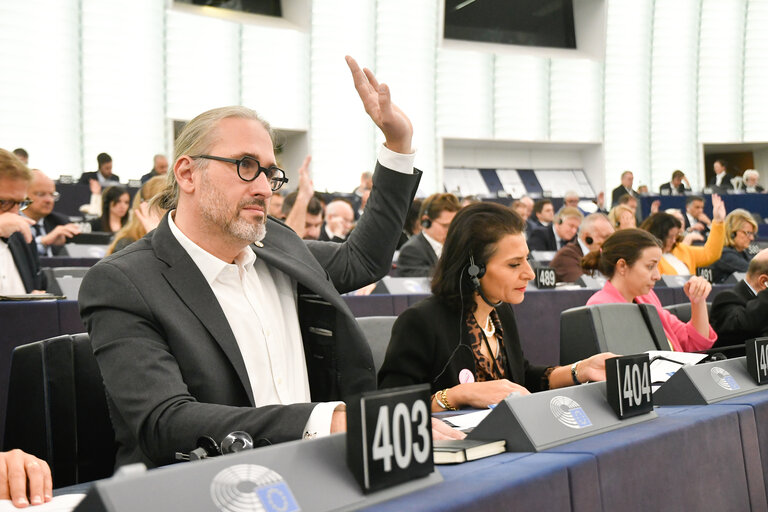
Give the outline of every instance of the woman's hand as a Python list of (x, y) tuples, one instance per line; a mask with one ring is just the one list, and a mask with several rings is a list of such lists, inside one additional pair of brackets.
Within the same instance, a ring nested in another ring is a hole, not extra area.
[(497, 404), (503, 400), (511, 393), (516, 392), (522, 395), (527, 395), (531, 393), (524, 387), (505, 379), (460, 384), (448, 390), (447, 397), (451, 406), (459, 408), (465, 406), (481, 409), (489, 406)]
[(696, 304), (701, 302), (705, 302), (712, 288), (711, 284), (704, 278), (697, 276), (693, 276), (684, 284), (684, 292), (692, 304)]
[(604, 352), (590, 357), (579, 362), (576, 369), (579, 381), (583, 383), (587, 382), (600, 381), (606, 380), (605, 367), (605, 360), (613, 357), (617, 357), (617, 355), (610, 352)]

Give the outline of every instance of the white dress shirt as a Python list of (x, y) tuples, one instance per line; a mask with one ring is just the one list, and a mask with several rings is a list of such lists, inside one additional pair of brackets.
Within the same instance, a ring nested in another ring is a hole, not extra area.
[(9, 247), (5, 241), (0, 240), (0, 294), (7, 295), (18, 295), (27, 293)]
[(436, 255), (439, 260), (442, 252), (443, 244), (442, 244), (431, 237), (426, 233), (423, 230), (422, 233), (432, 249)]
[[(227, 263), (204, 250), (187, 237), (174, 223), (173, 214), (168, 217), (170, 230), (202, 273), (222, 308), (242, 355), (256, 406), (312, 402), (297, 308), (297, 285), (291, 277), (259, 260), (250, 247), (245, 247), (236, 257), (234, 263)], [(332, 414), (342, 402), (324, 402), (315, 406), (304, 428), (304, 437), (311, 438), (330, 434)], [(397, 154), (382, 146), (379, 152), (379, 163), (398, 172), (413, 173), (414, 155)]]

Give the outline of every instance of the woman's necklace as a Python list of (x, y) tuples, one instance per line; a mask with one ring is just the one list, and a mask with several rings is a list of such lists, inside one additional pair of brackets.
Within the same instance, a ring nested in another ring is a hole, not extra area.
[(495, 329), (496, 331), (495, 325), (492, 321), (490, 314), (487, 318), (486, 326), (482, 327), (481, 325), (481, 328), (483, 332), (487, 338), (491, 338), (495, 333)]

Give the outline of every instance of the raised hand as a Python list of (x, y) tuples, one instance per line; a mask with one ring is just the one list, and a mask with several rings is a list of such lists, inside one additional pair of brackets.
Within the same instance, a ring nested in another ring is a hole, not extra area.
[(717, 194), (712, 194), (713, 216), (713, 220), (720, 222), (724, 220), (726, 215), (726, 211), (724, 203), (721, 197)]
[(30, 219), (11, 212), (10, 212), (0, 214), (0, 237), (8, 238), (16, 232), (21, 232), (27, 243), (32, 242), (33, 238), (30, 226), (36, 223)]
[(346, 60), (353, 77), (355, 87), (363, 103), (365, 110), (385, 136), (387, 148), (395, 152), (404, 154), (412, 153), (411, 145), (413, 130), (410, 120), (396, 105), (391, 102), (390, 91), (386, 84), (379, 83), (373, 73), (367, 68), (361, 70), (356, 61), (351, 56), (345, 56)]
[(712, 288), (711, 284), (704, 278), (697, 276), (693, 276), (684, 284), (684, 292), (692, 304), (696, 304), (701, 302), (705, 302)]

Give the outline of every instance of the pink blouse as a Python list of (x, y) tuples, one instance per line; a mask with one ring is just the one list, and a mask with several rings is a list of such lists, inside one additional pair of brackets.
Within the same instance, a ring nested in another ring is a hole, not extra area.
[[(675, 351), (695, 352), (711, 348), (717, 338), (717, 334), (709, 326), (709, 336), (705, 337), (698, 333), (690, 321), (686, 323), (682, 322), (674, 315), (668, 311), (663, 309), (657, 296), (652, 289), (648, 294), (635, 297), (635, 302), (642, 304), (650, 304), (654, 306), (659, 314), (664, 331)], [(608, 281), (601, 290), (597, 292), (589, 298), (586, 305), (612, 303), (628, 303), (617, 289)]]

